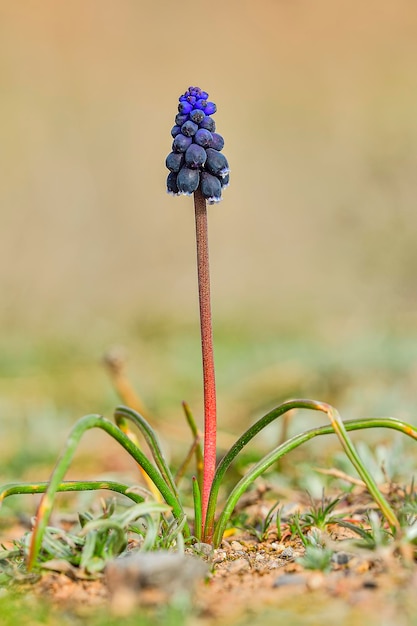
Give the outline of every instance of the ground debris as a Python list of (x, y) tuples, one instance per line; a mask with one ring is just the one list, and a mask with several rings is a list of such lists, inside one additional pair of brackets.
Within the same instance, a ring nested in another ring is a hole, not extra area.
[(112, 611), (117, 615), (127, 614), (138, 604), (154, 604), (168, 601), (175, 594), (183, 594), (189, 596), (193, 593), (196, 584), (204, 579), (208, 572), (208, 564), (200, 558), (168, 551), (157, 551), (155, 552), (138, 552), (111, 561), (107, 564), (105, 574), (106, 583), (109, 590)]
[[(316, 606), (332, 606), (341, 611), (366, 611), (368, 625), (376, 623), (382, 611), (396, 616), (399, 610), (412, 611), (417, 577), (415, 565), (415, 548), (413, 544), (390, 540), (372, 548), (367, 544), (358, 545), (359, 537), (354, 528), (369, 529), (369, 519), (363, 514), (370, 497), (356, 486), (356, 500), (350, 493), (341, 499), (334, 513), (341, 514), (350, 523), (346, 526), (333, 522), (323, 528), (304, 526), (305, 537), (309, 540), (317, 539), (330, 556), (323, 570), (307, 568), (301, 557), (305, 556), (305, 546), (289, 523), (289, 514), (283, 514), (281, 534), (274, 525), (261, 535), (249, 531), (237, 530), (215, 550), (203, 543), (186, 548), (186, 554), (170, 552), (139, 552), (136, 544), (131, 545), (128, 555), (116, 558), (107, 565), (105, 575), (95, 580), (86, 580), (81, 569), (54, 560), (44, 565), (50, 569), (35, 580), (14, 580), (23, 592), (48, 599), (61, 610), (68, 608), (75, 613), (93, 611), (99, 606), (121, 617), (137, 609), (138, 605), (153, 611), (183, 594), (200, 620), (228, 622), (248, 611), (257, 614), (270, 607), (294, 611), (309, 615)], [(301, 493), (298, 506), (291, 504), (291, 509), (301, 514), (312, 506)], [(405, 492), (390, 485), (390, 496), (401, 499)], [(252, 502), (256, 522), (261, 509)], [(402, 626), (407, 622), (399, 620), (397, 625)], [(270, 509), (263, 501), (263, 510)]]

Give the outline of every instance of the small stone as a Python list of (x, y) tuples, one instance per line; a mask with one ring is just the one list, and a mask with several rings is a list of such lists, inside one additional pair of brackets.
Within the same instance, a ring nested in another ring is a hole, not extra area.
[(308, 589), (312, 591), (316, 590), (322, 587), (324, 583), (325, 578), (322, 572), (315, 572), (308, 576), (306, 583)]
[(233, 540), (230, 545), (231, 549), (235, 551), (240, 551), (244, 550), (244, 548), (242, 544), (239, 541)]
[(356, 559), (352, 559), (353, 563), (355, 563), (355, 567), (354, 568), (357, 574), (363, 574), (369, 571), (370, 567), (370, 564), (367, 560), (359, 561)]
[(201, 542), (196, 542), (198, 543), (194, 544), (194, 549), (199, 553), (203, 555), (208, 557), (209, 556), (213, 553), (213, 546), (209, 544)]
[(214, 553), (213, 564), (217, 564), (221, 563), (225, 561), (227, 557), (227, 554), (225, 550), (215, 550)]
[(353, 555), (350, 554), (345, 552), (338, 552), (333, 554), (331, 559), (335, 564), (340, 565), (345, 565), (352, 559)]
[(273, 542), (270, 544), (270, 548), (275, 551), (280, 553), (284, 551), (285, 549), (285, 545), (278, 542)]
[(292, 585), (304, 585), (306, 582), (306, 576), (299, 574), (282, 574), (274, 581), (273, 586), (275, 588)]
[(123, 557), (119, 557), (108, 562), (105, 571), (107, 585), (112, 595), (121, 591), (125, 592), (129, 590), (136, 594), (143, 589), (153, 588), (160, 589), (169, 595), (182, 590), (191, 590), (196, 582), (207, 574), (208, 566), (203, 560), (178, 553), (164, 551), (143, 553), (139, 552)]
[(289, 547), (286, 547), (282, 552), (280, 556), (284, 559), (290, 559), (294, 558), (294, 552), (293, 548)]
[(240, 558), (236, 560), (231, 562), (228, 568), (229, 575), (230, 574), (239, 574), (249, 570), (250, 569), (250, 565), (246, 558)]

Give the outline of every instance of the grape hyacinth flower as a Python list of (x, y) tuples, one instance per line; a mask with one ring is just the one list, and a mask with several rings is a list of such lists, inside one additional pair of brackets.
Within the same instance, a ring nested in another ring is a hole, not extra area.
[(224, 146), (223, 137), (216, 132), (216, 126), (212, 116), (216, 111), (216, 105), (208, 100), (208, 94), (197, 87), (190, 87), (179, 99), (178, 111), (171, 133), (173, 138), (172, 149), (166, 160), (166, 165), (170, 172), (167, 179), (167, 192), (173, 195), (194, 195), (197, 251), (197, 258), (203, 373), (204, 403), (204, 458), (202, 484), (195, 487), (201, 490), (201, 535), (209, 541), (213, 528), (208, 529), (208, 534), (204, 534), (205, 522), (210, 494), (216, 467), (216, 399), (211, 308), (206, 201), (213, 205), (221, 200), (222, 190), (229, 183), (229, 166), (226, 158), (221, 152)]
[[(216, 106), (208, 100), (208, 94), (195, 87), (191, 87), (180, 99), (179, 110), (171, 133), (174, 139), (174, 149), (167, 159), (167, 166), (170, 171), (167, 182), (168, 191), (175, 195), (194, 193), (204, 394), (204, 458), (201, 451), (199, 431), (187, 403), (182, 403), (193, 438), (192, 446), (174, 477), (160, 447), (156, 433), (144, 416), (140, 401), (117, 365), (111, 364), (115, 386), (125, 405), (116, 409), (113, 422), (99, 414), (87, 414), (75, 423), (48, 482), (12, 483), (0, 486), (0, 507), (6, 497), (21, 494), (43, 494), (38, 506), (29, 546), (23, 541), (27, 555), (27, 570), (46, 567), (44, 539), (58, 492), (109, 490), (127, 497), (135, 504), (126, 515), (116, 513), (106, 504), (102, 517), (90, 521), (87, 516), (76, 546), (77, 554), (82, 550), (80, 567), (92, 575), (101, 571), (107, 561), (124, 555), (129, 534), (132, 529), (151, 547), (158, 547), (160, 532), (166, 543), (196, 541), (198, 552), (204, 543), (218, 549), (240, 498), (256, 479), (288, 453), (317, 436), (336, 434), (348, 459), (356, 470), (384, 518), (381, 528), (394, 543), (390, 550), (408, 546), (415, 536), (409, 533), (410, 524), (397, 514), (379, 488), (358, 454), (347, 432), (379, 427), (394, 429), (417, 441), (417, 429), (412, 425), (392, 417), (343, 420), (337, 410), (325, 402), (306, 399), (289, 400), (278, 405), (256, 421), (236, 440), (216, 466), (216, 401), (211, 314), (206, 202), (217, 202), (229, 178), (227, 161), (221, 153), (224, 143), (223, 138), (216, 133), (212, 116)], [(133, 486), (109, 480), (64, 480), (82, 437), (91, 429), (100, 429), (114, 439), (140, 467), (157, 501), (149, 502)], [(307, 430), (283, 442), (249, 467), (225, 498), (220, 515), (216, 515), (220, 490), (228, 469), (251, 440), (276, 420), (294, 409), (318, 411), (328, 416), (329, 424)], [(194, 453), (197, 477), (193, 477), (194, 537), (188, 522), (178, 485)], [(102, 531), (107, 546), (97, 567), (97, 557), (93, 559), (94, 570), (90, 570), (91, 552), (88, 537)], [(159, 516), (144, 537), (141, 529), (134, 530), (135, 521), (154, 514)], [(14, 568), (21, 565), (21, 550), (3, 550), (3, 560)], [(131, 424), (138, 428), (148, 445), (152, 460), (141, 450), (131, 429)], [(405, 564), (409, 566), (411, 557), (408, 550), (402, 550)], [(64, 562), (72, 562), (75, 552), (64, 554)], [(116, 530), (117, 541), (107, 541), (108, 533), (115, 535)]]
[(208, 100), (208, 94), (197, 87), (190, 87), (179, 99), (178, 111), (171, 133), (173, 138), (172, 149), (166, 160), (166, 165), (170, 172), (167, 181), (167, 192), (174, 195), (190, 195), (199, 189), (203, 197), (211, 204), (219, 202), (222, 196), (222, 189), (228, 185), (229, 179), (229, 166), (226, 158), (221, 152), (224, 146), (224, 141), (222, 136), (215, 132), (216, 128), (212, 115), (216, 112), (216, 105)]

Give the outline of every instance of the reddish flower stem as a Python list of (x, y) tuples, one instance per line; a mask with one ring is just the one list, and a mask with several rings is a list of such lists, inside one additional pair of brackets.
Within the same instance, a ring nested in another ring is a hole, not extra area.
[(216, 464), (216, 401), (215, 378), (211, 308), (208, 237), (206, 201), (199, 188), (194, 194), (196, 229), (197, 257), (200, 315), (204, 394), (204, 458), (202, 500), (202, 529), (204, 529), (206, 515), (209, 496), (214, 476)]

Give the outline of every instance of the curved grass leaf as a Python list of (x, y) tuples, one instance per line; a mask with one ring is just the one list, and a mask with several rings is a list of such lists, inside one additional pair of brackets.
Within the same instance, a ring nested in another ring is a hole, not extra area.
[(204, 540), (209, 542), (213, 533), (214, 520), (219, 490), (225, 474), (231, 464), (243, 448), (261, 431), (275, 420), (287, 412), (294, 409), (308, 409), (322, 411), (321, 403), (307, 399), (295, 399), (283, 403), (266, 414), (262, 417), (244, 432), (224, 456), (217, 466), (209, 498), (204, 533)]
[[(127, 497), (136, 503), (144, 502), (144, 498), (135, 492), (130, 491), (131, 487), (125, 485), (114, 481), (64, 481), (58, 484), (56, 492), (78, 492), (100, 490), (109, 490), (118, 493)], [(12, 483), (4, 485), (0, 489), (0, 506), (6, 498), (13, 495), (36, 494), (45, 493), (50, 482), (39, 482), (37, 483)]]
[[(81, 438), (86, 431), (93, 428), (99, 428), (103, 430), (120, 443), (123, 447), (146, 472), (157, 487), (167, 504), (172, 507), (173, 516), (181, 520), (184, 514), (181, 503), (174, 493), (170, 490), (165, 481), (157, 470), (131, 440), (113, 423), (99, 415), (93, 414), (81, 418), (74, 426), (67, 440), (66, 445), (54, 469), (47, 489), (43, 496), (39, 505), (34, 529), (32, 534), (32, 538), (28, 561), (28, 570), (32, 568), (36, 561), (42, 542), (43, 534), (47, 525), (52, 509), (55, 495), (62, 480), (72, 461), (75, 452)], [(184, 527), (184, 534), (188, 537), (190, 533), (187, 523)]]
[(126, 419), (130, 420), (138, 427), (145, 439), (149, 447), (155, 462), (160, 472), (166, 483), (175, 496), (178, 497), (178, 491), (174, 480), (170, 470), (166, 462), (155, 432), (147, 421), (137, 412), (129, 407), (119, 406), (115, 411), (114, 415), (116, 423), (123, 430), (122, 426)]
[[(263, 473), (274, 463), (283, 456), (314, 437), (329, 434), (336, 434), (332, 426), (324, 426), (311, 429), (293, 437), (276, 448), (264, 457), (255, 465), (251, 469), (238, 483), (229, 495), (215, 527), (213, 541), (214, 547), (218, 547), (221, 541), (228, 522), (239, 499), (253, 481)], [(351, 420), (344, 422), (344, 426), (347, 431), (359, 430), (379, 427), (383, 427), (397, 430), (417, 440), (417, 430), (409, 424), (397, 419), (396, 418), (378, 418)]]

